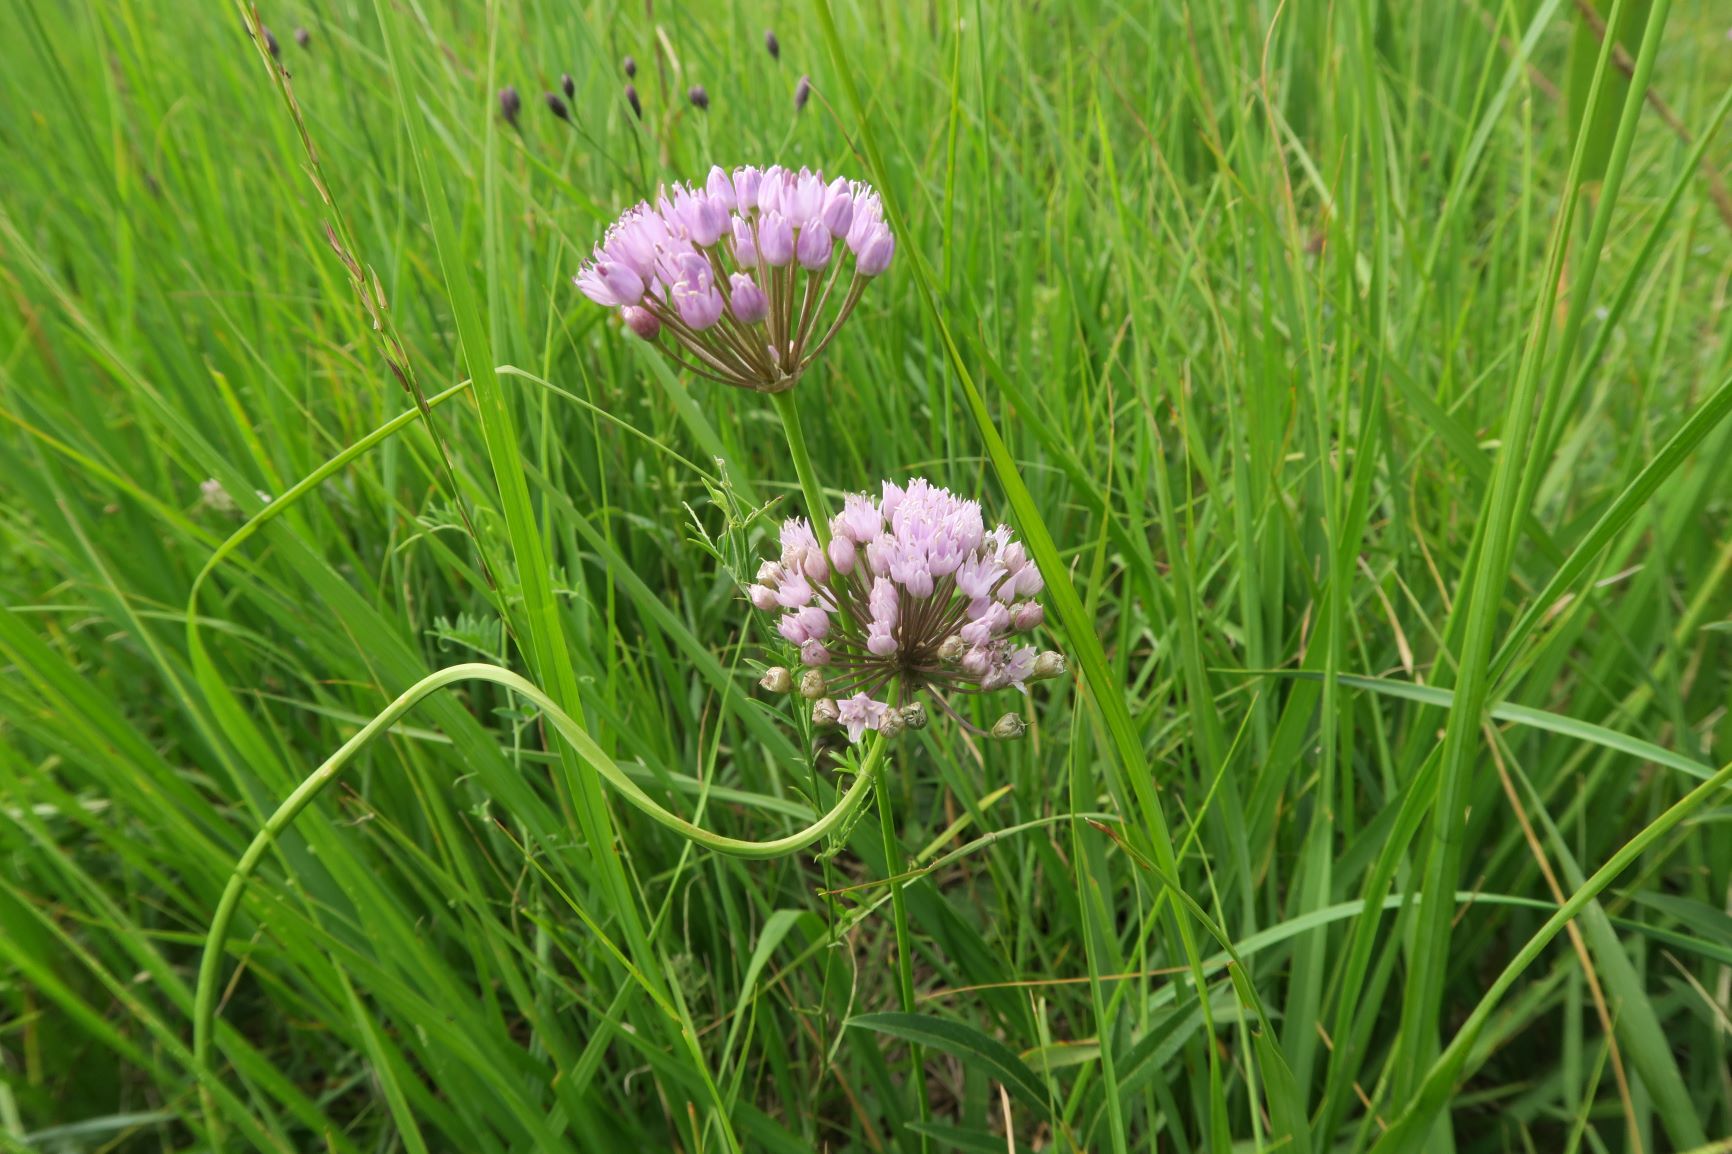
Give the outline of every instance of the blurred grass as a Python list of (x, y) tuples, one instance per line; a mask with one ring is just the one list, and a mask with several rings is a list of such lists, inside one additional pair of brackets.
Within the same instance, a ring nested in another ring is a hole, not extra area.
[[(204, 933), (235, 859), (275, 805), (367, 719), (434, 668), (501, 659), (540, 684), (658, 802), (723, 835), (762, 840), (798, 830), (836, 789), (778, 703), (751, 688), (769, 638), (693, 536), (726, 527), (716, 488), (801, 505), (771, 406), (671, 375), (569, 287), (572, 272), (620, 205), (717, 161), (816, 164), (879, 182), (900, 223), (898, 259), (797, 395), (814, 462), (833, 492), (918, 473), (969, 492), (1051, 549), (1054, 636), (1088, 675), (1032, 694), (1027, 741), (982, 745), (938, 724), (896, 747), (888, 780), (899, 848), (863, 820), (829, 854), (747, 863), (697, 849), (608, 795), (520, 697), (478, 684), (433, 697), (368, 749), (262, 862), (233, 934), (210, 1090), (230, 1148), (370, 1150), (1680, 1150), (1732, 1136), (1732, 842), (1723, 790), (1663, 819), (1732, 749), (1729, 235), (1705, 175), (1732, 162), (1719, 130), (1732, 84), (1724, 15), (1705, 3), (1616, 5), (1621, 60), (1572, 2), (833, 5), (833, 41), (817, 8), (776, 3), (266, 6), (307, 142), (235, 7), (10, 0), (0, 5), (0, 419), (0, 1146), (50, 1150), (210, 1149), (191, 1061), (192, 986)], [(1641, 850), (1580, 913), (1578, 938), (1536, 939), (1553, 910), (1625, 846)], [(904, 870), (913, 1009), (904, 1006), (888, 874)], [(193, 582), (246, 519), (339, 456), (333, 467)], [(1653, 87), (1692, 135), (1677, 134), (1628, 82), (1653, 28)], [(578, 85), (571, 126), (539, 101), (568, 71)], [(509, 82), (525, 97), (517, 126), (500, 121), (494, 93)], [(636, 57), (642, 121), (623, 98), (623, 56)], [(366, 270), (372, 314), (326, 234)], [(419, 418), (387, 356), (436, 404)], [(1621, 182), (1608, 170), (1620, 120), (1630, 132)]]

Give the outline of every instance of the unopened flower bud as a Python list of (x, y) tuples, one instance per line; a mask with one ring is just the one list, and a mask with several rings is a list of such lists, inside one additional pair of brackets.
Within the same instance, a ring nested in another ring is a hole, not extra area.
[(626, 55), (622, 61), (622, 68), (627, 79), (635, 78), (637, 70), (637, 65), (634, 56)]
[(819, 640), (814, 638), (802, 643), (800, 651), (802, 664), (809, 667), (819, 667), (829, 665), (832, 659), (828, 648)]
[(833, 699), (822, 698), (814, 702), (811, 715), (812, 721), (816, 726), (830, 726), (838, 723), (839, 715), (839, 709), (837, 704)]
[(298, 46), (303, 49), (309, 48), (310, 42), (310, 32), (304, 27), (297, 27), (294, 31), (293, 36)]
[(882, 736), (887, 740), (896, 738), (906, 729), (906, 720), (899, 709), (890, 709), (883, 716), (879, 722), (878, 729)]
[(563, 99), (559, 95), (550, 92), (545, 95), (545, 102), (550, 111), (561, 120), (569, 122), (570, 116), (568, 107)]
[(796, 112), (802, 111), (808, 102), (811, 94), (811, 83), (808, 76), (802, 75), (797, 83), (794, 95), (794, 101)]
[(745, 325), (757, 324), (766, 318), (768, 311), (768, 303), (766, 295), (749, 275), (742, 273), (733, 273), (730, 278), (730, 304), (732, 313), (736, 320)]
[(767, 30), (765, 33), (765, 46), (772, 59), (779, 61), (780, 53), (780, 47), (779, 42), (773, 30)]
[(928, 715), (922, 702), (914, 701), (901, 708), (901, 720), (907, 729), (917, 731), (926, 728), (928, 721)]
[(1044, 609), (1038, 602), (1028, 601), (1016, 606), (1011, 618), (1013, 628), (1018, 631), (1025, 631), (1034, 629), (1044, 621)]
[(693, 85), (688, 92), (688, 100), (695, 107), (703, 111), (708, 111), (710, 101), (706, 89), (701, 85)]
[(640, 100), (634, 85), (629, 83), (625, 86), (624, 94), (632, 110), (637, 118), (641, 120), (643, 114)]
[(993, 738), (1001, 740), (1014, 740), (1023, 736), (1026, 731), (1026, 724), (1020, 715), (1013, 713), (1005, 713), (993, 726), (990, 733)]
[(1067, 670), (1067, 664), (1063, 654), (1056, 651), (1044, 651), (1036, 657), (1029, 676), (1031, 680), (1047, 679), (1063, 676)]
[(799, 691), (801, 696), (809, 700), (817, 700), (823, 698), (828, 690), (823, 674), (817, 668), (809, 668), (803, 674), (799, 683)]
[(521, 100), (518, 92), (514, 86), (507, 85), (498, 92), (498, 100), (502, 118), (510, 125), (515, 127), (521, 106)]
[(563, 73), (561, 79), (561, 88), (567, 100), (575, 100), (575, 83), (573, 77), (568, 73)]
[(965, 648), (965, 643), (959, 635), (953, 634), (948, 637), (938, 646), (937, 653), (940, 660), (947, 662), (956, 662), (962, 655)]
[(768, 692), (775, 694), (785, 694), (791, 691), (793, 687), (792, 677), (790, 671), (786, 667), (776, 666), (768, 669), (759, 681), (759, 685)]
[(622, 319), (635, 335), (646, 341), (654, 341), (660, 333), (661, 323), (657, 317), (647, 309), (637, 306), (627, 306), (621, 309)]

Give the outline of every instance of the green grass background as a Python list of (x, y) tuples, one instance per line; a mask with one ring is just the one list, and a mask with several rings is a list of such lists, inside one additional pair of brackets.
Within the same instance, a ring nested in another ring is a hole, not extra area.
[[(237, 6), (140, 0), (4, 0), (0, 36), (0, 1147), (37, 1150), (638, 1151), (1641, 1151), (1723, 1149), (1732, 1128), (1732, 744), (1731, 217), (1717, 183), (1732, 74), (1727, 13), (1706, 0), (1603, 3), (1619, 56), (1565, 0), (807, 3), (287, 2), (260, 10), (282, 50), (273, 69)], [(763, 841), (805, 826), (838, 788), (789, 706), (753, 686), (776, 641), (698, 539), (759, 550), (740, 508), (803, 505), (769, 401), (678, 377), (569, 283), (620, 206), (717, 161), (816, 165), (877, 183), (898, 223), (898, 258), (795, 397), (819, 475), (834, 493), (919, 474), (981, 498), (1036, 544), (1048, 576), (1050, 636), (1079, 673), (1034, 689), (1023, 742), (982, 744), (940, 723), (890, 749), (885, 824), (869, 815), (812, 850), (754, 863), (702, 850), (620, 802), (521, 695), (481, 682), (439, 690), (357, 755), (261, 861), (222, 959), (213, 1062), (201, 1076), (191, 1042), (204, 934), (237, 858), (280, 800), (391, 700), (433, 669), (479, 660), (527, 674), (657, 801), (720, 834)], [(572, 125), (541, 104), (566, 71), (576, 80)], [(524, 94), (517, 127), (501, 122), (493, 93), (509, 82)], [(636, 57), (641, 122), (623, 98), (623, 56)], [(239, 508), (200, 498), (214, 477)]]

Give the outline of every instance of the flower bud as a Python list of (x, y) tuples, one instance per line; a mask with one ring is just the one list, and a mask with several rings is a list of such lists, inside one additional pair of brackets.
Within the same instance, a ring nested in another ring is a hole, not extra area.
[[(633, 84), (628, 83), (625, 87), (624, 94), (632, 110), (637, 118), (641, 121), (643, 113), (637, 90)], [(634, 64), (628, 74), (633, 75), (636, 69)], [(631, 58), (627, 57), (628, 64)]]
[(276, 58), (280, 57), (280, 45), (276, 38), (269, 28), (262, 28), (264, 42), (267, 49), (272, 57)]
[(809, 700), (817, 700), (825, 697), (828, 690), (823, 674), (817, 668), (809, 668), (803, 674), (799, 683), (799, 691), (801, 696)]
[(962, 656), (966, 644), (958, 634), (952, 634), (941, 643), (937, 650), (937, 655), (943, 662), (955, 662)]
[(761, 259), (770, 267), (784, 267), (794, 258), (795, 242), (790, 221), (779, 212), (773, 210), (765, 213), (759, 222), (758, 237), (758, 252)]
[(762, 584), (754, 584), (748, 587), (748, 596), (755, 607), (761, 611), (772, 612), (778, 607), (774, 590)]
[(654, 341), (660, 333), (661, 323), (650, 310), (637, 306), (627, 306), (621, 309), (622, 318), (635, 335), (646, 341)]
[(1026, 725), (1021, 716), (1014, 713), (1005, 713), (993, 726), (989, 734), (994, 738), (1001, 740), (1014, 740), (1023, 736), (1026, 731)]
[(568, 107), (559, 95), (550, 92), (545, 95), (545, 102), (550, 111), (559, 119), (569, 122), (570, 116)]
[(773, 30), (767, 30), (765, 33), (765, 45), (768, 52), (772, 59), (779, 62), (780, 54), (780, 47), (779, 42)]
[(814, 702), (811, 715), (812, 722), (818, 726), (828, 726), (837, 725), (839, 718), (839, 709), (834, 699), (822, 698)]
[(898, 737), (906, 727), (906, 721), (901, 711), (897, 709), (889, 709), (881, 718), (878, 725), (878, 729), (883, 738), (889, 740)]
[(637, 66), (634, 56), (628, 55), (622, 59), (622, 68), (625, 75), (628, 79), (635, 78), (637, 71)]
[(573, 77), (568, 73), (563, 73), (561, 77), (561, 88), (567, 100), (575, 100), (575, 83)]
[(310, 44), (310, 32), (304, 27), (297, 27), (294, 31), (293, 35), (298, 46), (304, 50), (309, 48)]
[(775, 694), (785, 694), (791, 691), (793, 687), (792, 677), (790, 671), (786, 667), (776, 666), (768, 669), (759, 681), (759, 685), (768, 692)]
[(831, 661), (831, 656), (826, 646), (818, 639), (812, 638), (802, 644), (800, 650), (801, 661), (803, 665), (815, 668), (829, 665)]
[(878, 224), (863, 242), (856, 255), (856, 272), (865, 277), (874, 277), (882, 274), (887, 268), (894, 254), (895, 240), (887, 226)]
[(732, 313), (736, 320), (745, 325), (757, 324), (766, 318), (768, 310), (767, 297), (750, 276), (743, 273), (734, 273), (730, 278), (730, 303)]
[(833, 251), (834, 243), (830, 232), (820, 220), (811, 220), (800, 229), (796, 250), (797, 259), (802, 267), (813, 272), (823, 269), (829, 262)]
[(1056, 651), (1044, 651), (1036, 657), (1029, 676), (1031, 680), (1047, 679), (1063, 676), (1067, 671), (1067, 664), (1063, 654)]
[(502, 118), (510, 125), (515, 127), (521, 106), (521, 99), (514, 86), (507, 85), (498, 92), (498, 100)]
[(811, 84), (809, 76), (802, 75), (797, 83), (794, 95), (794, 101), (796, 112), (802, 111), (808, 102), (811, 94)]
[(706, 89), (701, 85), (693, 85), (688, 92), (688, 100), (695, 107), (702, 111), (708, 111), (710, 101)]
[(924, 705), (918, 701), (914, 701), (901, 708), (901, 720), (907, 729), (917, 731), (924, 729), (928, 723), (928, 715)]
[(853, 540), (843, 535), (838, 534), (832, 536), (828, 549), (828, 554), (831, 565), (839, 574), (846, 575), (853, 571), (857, 558), (857, 547)]
[(1038, 602), (1026, 601), (1016, 606), (1011, 616), (1012, 627), (1017, 631), (1027, 631), (1039, 626), (1044, 620), (1044, 609)]

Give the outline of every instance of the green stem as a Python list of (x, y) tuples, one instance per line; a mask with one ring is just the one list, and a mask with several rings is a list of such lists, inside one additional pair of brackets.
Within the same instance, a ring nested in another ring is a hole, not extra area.
[[(879, 773), (876, 789), (886, 873), (890, 885), (892, 913), (897, 949), (897, 968), (900, 1004), (905, 1013), (914, 1013), (913, 963), (903, 890), (905, 858), (897, 836), (892, 812), (889, 781)], [(923, 1050), (918, 1044), (910, 1044), (909, 1079), (922, 1123), (928, 1123), (931, 1119), (924, 1074)], [(928, 1150), (928, 1137), (922, 1132), (919, 1146), (923, 1152)]]
[(220, 1128), (208, 1082), (216, 1003), (227, 936), (248, 878), (279, 835), (333, 782), (352, 758), (428, 695), (459, 681), (482, 680), (503, 686), (535, 703), (588, 767), (628, 801), (660, 824), (706, 848), (739, 857), (765, 859), (804, 849), (844, 823), (864, 798), (868, 786), (876, 777), (884, 746), (882, 739), (872, 742), (856, 778), (831, 809), (797, 832), (767, 841), (742, 840), (710, 832), (665, 809), (622, 772), (576, 721), (535, 685), (510, 670), (489, 664), (466, 663), (439, 670), (418, 681), (366, 724), (299, 785), (266, 821), (233, 869), (208, 930), (194, 997), (194, 1072), (199, 1076), (201, 1105), (214, 1148), (220, 1149)]
[(821, 546), (827, 548), (829, 540), (830, 506), (811, 464), (798, 417), (793, 388), (770, 395), (782, 423), (790, 452), (814, 531)]

